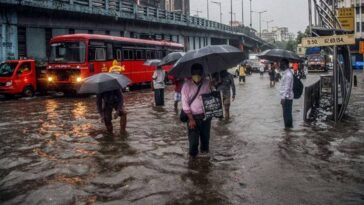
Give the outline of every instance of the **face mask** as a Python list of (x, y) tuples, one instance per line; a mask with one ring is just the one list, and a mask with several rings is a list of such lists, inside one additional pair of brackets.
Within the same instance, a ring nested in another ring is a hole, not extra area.
[(200, 82), (202, 78), (200, 75), (192, 75), (192, 80), (196, 83)]

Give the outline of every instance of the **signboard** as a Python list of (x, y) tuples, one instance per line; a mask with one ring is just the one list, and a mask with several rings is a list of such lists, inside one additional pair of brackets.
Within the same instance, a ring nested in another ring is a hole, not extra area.
[(354, 8), (339, 8), (337, 11), (338, 17), (346, 17), (350, 18), (348, 17), (354, 18), (355, 14)]
[(355, 13), (354, 8), (339, 8), (337, 11), (337, 16), (339, 21), (342, 28), (343, 29), (347, 31), (354, 31), (354, 21)]
[(320, 47), (325, 46), (344, 45), (351, 45), (355, 44), (355, 35), (353, 34), (348, 34), (346, 35), (335, 35), (331, 36), (313, 37), (303, 38), (302, 41), (302, 46), (305, 47)]
[(210, 118), (214, 117), (218, 118), (222, 118), (223, 116), (222, 102), (220, 92), (216, 91), (214, 91), (208, 94), (201, 94), (205, 113), (205, 118)]

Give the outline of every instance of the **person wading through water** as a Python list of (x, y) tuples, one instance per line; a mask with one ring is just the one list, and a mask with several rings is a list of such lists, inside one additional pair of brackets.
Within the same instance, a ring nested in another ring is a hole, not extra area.
[(118, 90), (108, 91), (97, 95), (97, 108), (99, 115), (100, 113), (101, 121), (104, 122), (108, 132), (111, 133), (113, 132), (112, 118), (112, 114), (114, 108), (116, 112), (114, 115), (114, 118), (120, 117), (120, 133), (123, 134), (126, 132), (126, 124), (127, 118), (126, 113), (124, 109), (124, 102), (122, 92), (119, 88)]
[(200, 150), (201, 154), (207, 154), (209, 151), (209, 144), (211, 123), (211, 119), (205, 119), (203, 103), (201, 95), (211, 93), (210, 80), (203, 78), (203, 65), (195, 63), (191, 67), (191, 71), (192, 79), (187, 79), (183, 85), (181, 93), (182, 95), (182, 108), (188, 117), (187, 130), (188, 128), (189, 150), (189, 155), (193, 158), (197, 156), (198, 152), (199, 142), (201, 142), (200, 146)]
[(154, 72), (152, 77), (153, 79), (153, 84), (155, 99), (155, 105), (158, 106), (164, 106), (164, 98), (165, 80), (166, 74), (164, 70), (163, 70), (161, 66), (158, 66), (156, 70)]
[[(213, 82), (215, 86), (218, 91), (221, 91), (222, 95), (222, 101), (224, 108), (225, 121), (230, 119), (230, 109), (231, 101), (235, 101), (236, 90), (233, 75), (228, 72), (229, 71), (224, 70), (219, 73), (217, 73), (213, 76), (214, 82)], [(232, 94), (231, 96), (231, 92), (232, 90)]]
[(281, 104), (282, 106), (285, 129), (288, 129), (293, 128), (292, 109), (293, 100), (294, 96), (293, 89), (293, 74), (290, 68), (289, 67), (289, 61), (285, 59), (284, 59), (280, 61), (280, 69), (283, 71), (281, 84), (280, 89)]

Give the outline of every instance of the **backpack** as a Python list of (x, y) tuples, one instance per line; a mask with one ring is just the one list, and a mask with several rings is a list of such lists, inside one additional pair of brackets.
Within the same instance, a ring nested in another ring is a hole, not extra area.
[(304, 85), (303, 84), (299, 78), (297, 76), (293, 75), (293, 89), (294, 99), (299, 99), (301, 96), (303, 92)]

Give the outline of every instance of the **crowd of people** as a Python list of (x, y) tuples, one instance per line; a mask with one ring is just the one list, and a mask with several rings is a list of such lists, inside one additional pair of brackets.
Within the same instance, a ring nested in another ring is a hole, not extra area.
[[(207, 76), (204, 72), (203, 65), (196, 63), (191, 66), (191, 77), (186, 79), (172, 79), (175, 85), (174, 104), (174, 108), (178, 111), (178, 105), (181, 101), (181, 108), (186, 114), (188, 118), (187, 123), (187, 129), (189, 144), (189, 154), (192, 158), (196, 157), (199, 153), (203, 155), (209, 152), (209, 145), (211, 122), (211, 118), (205, 117), (203, 100), (201, 96), (210, 93), (214, 90), (221, 93), (223, 111), (225, 120), (230, 120), (230, 108), (231, 102), (235, 100), (236, 90), (234, 80), (234, 75), (225, 70)], [(292, 118), (293, 90), (293, 73), (289, 67), (289, 61), (284, 59), (279, 62), (271, 63), (268, 70), (270, 86), (274, 88), (276, 81), (280, 80), (280, 75), (282, 75), (281, 84), (279, 91), (281, 100), (280, 102), (282, 106), (284, 123), (285, 128), (289, 129), (293, 127)], [(114, 118), (120, 117), (120, 122), (121, 132), (124, 133), (126, 125), (126, 113), (124, 107), (124, 102), (121, 90), (115, 90), (97, 95), (97, 109), (103, 122), (110, 133), (113, 131), (112, 120), (112, 112), (115, 110)], [(157, 67), (152, 76), (153, 82), (152, 84), (155, 98), (155, 106), (164, 106), (164, 94), (166, 73), (161, 67)], [(237, 67), (239, 83), (246, 83), (247, 68), (247, 64), (241, 64)], [(266, 71), (258, 71), (263, 74)]]

